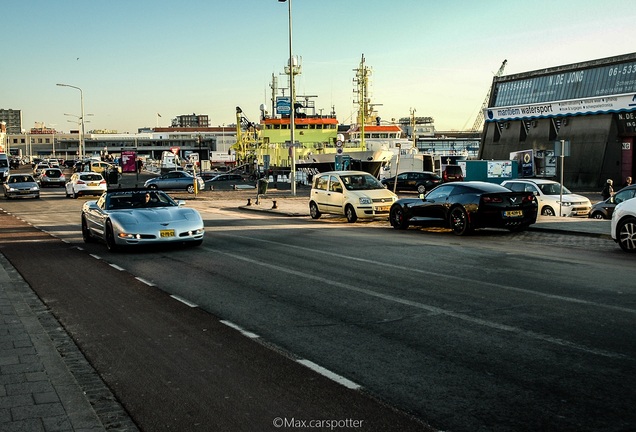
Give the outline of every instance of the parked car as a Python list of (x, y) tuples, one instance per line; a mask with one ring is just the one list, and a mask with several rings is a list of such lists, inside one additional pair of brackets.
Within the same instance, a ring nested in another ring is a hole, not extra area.
[(636, 185), (632, 185), (622, 189), (614, 194), (614, 195), (603, 201), (598, 202), (592, 205), (589, 215), (590, 218), (601, 219), (611, 219), (615, 206), (624, 201), (634, 198), (636, 191)]
[(69, 182), (65, 184), (66, 192), (66, 197), (77, 198), (80, 196), (93, 195), (100, 195), (107, 190), (107, 183), (100, 173), (92, 172), (78, 172), (72, 174)]
[[(554, 216), (559, 213), (560, 185), (558, 182), (540, 179), (515, 179), (502, 182), (502, 186), (514, 191), (522, 191), (531, 192), (535, 194), (538, 204), (540, 214), (546, 216)], [(562, 216), (570, 217), (577, 216), (585, 216), (589, 214), (591, 207), (591, 203), (589, 199), (581, 195), (574, 194), (565, 187), (563, 187), (563, 200), (561, 208), (561, 212)]]
[(442, 227), (450, 228), (456, 235), (466, 235), (479, 228), (506, 228), (512, 231), (521, 231), (526, 229), (532, 224), (536, 222), (538, 206), (534, 194), (530, 192), (513, 192), (499, 185), (490, 182), (448, 182), (434, 189), (422, 198), (410, 198), (400, 199), (393, 204), (390, 211), (390, 223), (396, 229), (406, 229), (411, 225)]
[(243, 182), (247, 180), (248, 179), (244, 176), (240, 174), (217, 174), (208, 181), (220, 182), (225, 181)]
[(88, 201), (82, 206), (81, 219), (82, 234), (84, 242), (88, 243), (100, 240), (105, 242), (109, 251), (114, 252), (125, 246), (140, 245), (146, 245), (158, 243), (186, 243), (192, 245), (201, 245), (204, 235), (204, 225), (200, 214), (194, 209), (182, 207), (185, 201), (176, 202), (165, 193), (161, 191), (146, 189), (115, 189), (103, 193), (98, 201)]
[(91, 160), (90, 163), (90, 170), (93, 172), (101, 173), (104, 171), (113, 171), (115, 170), (121, 174), (122, 170), (120, 166), (112, 164), (107, 162), (99, 161), (95, 161)]
[(622, 250), (629, 252), (636, 252), (636, 199), (629, 199), (618, 204), (614, 209), (611, 222), (611, 237), (618, 243)]
[(40, 183), (41, 187), (51, 186), (65, 187), (66, 178), (61, 169), (57, 168), (47, 168), (41, 172), (38, 178), (38, 182)]
[(372, 218), (380, 216), (388, 216), (391, 204), (397, 199), (396, 195), (387, 189), (377, 179), (367, 172), (357, 171), (335, 171), (318, 174), (314, 178), (310, 195), (309, 205), (311, 217), (315, 219), (320, 218), (322, 213), (326, 213), (346, 216), (348, 222), (353, 223), (359, 218)]
[(442, 165), (440, 171), (443, 182), (447, 182), (462, 181), (464, 180), (463, 171), (459, 165)]
[(204, 190), (205, 186), (203, 181), (200, 177), (196, 177), (184, 171), (171, 171), (167, 173), (155, 178), (150, 179), (146, 181), (144, 187), (151, 189), (168, 190), (172, 191), (179, 190), (185, 190), (189, 193), (195, 193), (194, 181), (196, 179), (199, 190)]
[(391, 190), (400, 191), (416, 191), (422, 194), (432, 189), (442, 183), (442, 178), (433, 172), (423, 171), (414, 171), (410, 172), (404, 172), (397, 175), (397, 184), (395, 188), (396, 177), (392, 177), (387, 179), (383, 179), (381, 183)]
[(36, 181), (31, 175), (25, 174), (10, 174), (3, 186), (5, 197), (8, 199), (20, 197), (27, 197), (40, 198), (40, 189)]
[(0, 153), (0, 182), (6, 182), (6, 181), (10, 174), (10, 166), (8, 157), (6, 153)]

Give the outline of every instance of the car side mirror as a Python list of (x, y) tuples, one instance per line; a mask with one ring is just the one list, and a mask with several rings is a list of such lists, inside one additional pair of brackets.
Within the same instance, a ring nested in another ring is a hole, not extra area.
[(178, 200), (177, 203), (178, 206), (181, 207), (187, 204), (186, 203), (184, 200)]

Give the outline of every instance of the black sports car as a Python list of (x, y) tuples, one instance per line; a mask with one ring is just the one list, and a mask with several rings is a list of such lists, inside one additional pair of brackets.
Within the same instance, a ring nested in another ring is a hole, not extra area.
[(460, 182), (447, 183), (439, 186), (420, 198), (406, 198), (397, 200), (392, 206), (390, 212), (390, 224), (397, 229), (406, 229), (411, 225), (418, 225), (450, 228), (456, 235), (465, 235), (479, 228), (506, 228), (512, 231), (521, 231), (526, 229), (532, 224), (536, 222), (538, 205), (533, 194), (529, 192), (513, 192), (502, 186), (490, 183), (473, 181), (475, 182)]

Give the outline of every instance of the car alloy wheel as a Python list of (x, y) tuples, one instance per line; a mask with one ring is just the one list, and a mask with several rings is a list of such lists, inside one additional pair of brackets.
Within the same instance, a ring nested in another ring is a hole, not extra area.
[(604, 219), (604, 215), (600, 212), (595, 212), (592, 216), (593, 219)]
[(189, 185), (186, 190), (189, 194), (194, 194), (195, 192), (195, 190), (194, 185)]
[(627, 252), (636, 252), (636, 218), (629, 218), (620, 222), (617, 227), (617, 237), (619, 245), (621, 249)]
[(555, 216), (555, 213), (553, 209), (549, 206), (544, 206), (541, 212), (541, 214), (544, 216)]
[(454, 234), (459, 235), (459, 236), (468, 234), (472, 231), (469, 220), (468, 216), (464, 208), (460, 207), (455, 207), (451, 212), (449, 216), (449, 225)]
[(409, 224), (404, 214), (404, 210), (398, 205), (396, 205), (391, 208), (390, 215), (390, 222), (392, 226), (396, 229), (408, 229)]
[(357, 215), (353, 206), (349, 204), (349, 205), (346, 206), (345, 210), (345, 214), (348, 222), (351, 223), (355, 223), (357, 220)]
[(315, 202), (311, 202), (309, 205), (310, 209), (310, 214), (313, 219), (317, 219), (321, 217), (321, 214), (316, 203)]
[(417, 186), (417, 190), (419, 194), (424, 194), (426, 191), (426, 186), (423, 184)]

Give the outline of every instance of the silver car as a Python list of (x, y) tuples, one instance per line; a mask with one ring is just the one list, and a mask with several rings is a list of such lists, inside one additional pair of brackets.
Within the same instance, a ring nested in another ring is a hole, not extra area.
[(158, 243), (181, 243), (197, 246), (202, 243), (204, 234), (204, 225), (201, 216), (196, 210), (183, 207), (184, 201), (176, 202), (165, 193), (161, 191), (148, 189), (115, 189), (106, 192), (96, 201), (90, 201), (83, 204), (81, 216), (81, 223), (84, 242), (88, 243), (100, 240), (105, 242), (109, 251), (114, 252), (125, 246), (138, 245), (146, 245)]
[(27, 174), (10, 174), (3, 186), (5, 197), (8, 199), (20, 197), (27, 197), (40, 198), (40, 190), (39, 186), (33, 177)]

